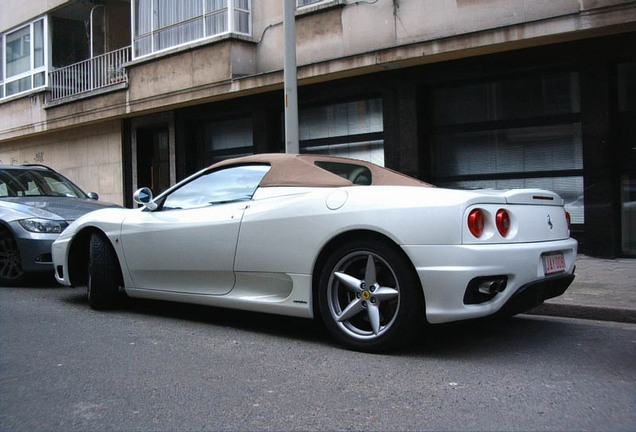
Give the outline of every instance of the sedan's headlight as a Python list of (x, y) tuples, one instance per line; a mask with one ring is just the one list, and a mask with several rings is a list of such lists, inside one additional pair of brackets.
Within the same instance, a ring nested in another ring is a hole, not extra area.
[(22, 227), (28, 231), (36, 233), (55, 233), (59, 234), (66, 228), (68, 224), (63, 221), (50, 220), (46, 219), (33, 218), (31, 219), (26, 219), (18, 221)]

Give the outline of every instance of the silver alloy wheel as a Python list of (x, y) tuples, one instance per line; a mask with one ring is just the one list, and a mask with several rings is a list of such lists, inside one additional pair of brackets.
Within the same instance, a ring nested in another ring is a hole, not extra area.
[(396, 320), (400, 304), (400, 289), (397, 276), (388, 262), (377, 254), (364, 250), (359, 250), (350, 253), (343, 257), (333, 268), (327, 288), (327, 302), (330, 313), (338, 326), (348, 335), (356, 339), (365, 340), (376, 338), (386, 332)]

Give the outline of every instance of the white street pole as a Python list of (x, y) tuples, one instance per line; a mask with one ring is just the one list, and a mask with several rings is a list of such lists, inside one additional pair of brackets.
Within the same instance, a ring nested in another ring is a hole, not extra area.
[(285, 153), (299, 153), (298, 110), (297, 83), (296, 39), (295, 32), (295, 18), (296, 0), (283, 0), (284, 4), (283, 22), (284, 40), (284, 94), (285, 116)]

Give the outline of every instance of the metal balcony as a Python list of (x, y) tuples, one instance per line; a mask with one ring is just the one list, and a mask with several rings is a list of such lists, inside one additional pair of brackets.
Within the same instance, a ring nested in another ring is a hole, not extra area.
[(54, 102), (93, 92), (128, 81), (127, 73), (123, 65), (131, 60), (131, 46), (106, 53), (74, 64), (53, 70), (49, 74), (49, 85), (50, 91), (49, 102)]

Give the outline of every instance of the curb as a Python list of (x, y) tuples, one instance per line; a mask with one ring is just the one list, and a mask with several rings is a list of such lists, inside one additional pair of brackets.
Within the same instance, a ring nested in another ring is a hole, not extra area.
[(555, 316), (562, 317), (616, 322), (634, 324), (636, 323), (636, 309), (620, 308), (580, 305), (549, 303), (544, 303), (524, 313), (534, 315)]

